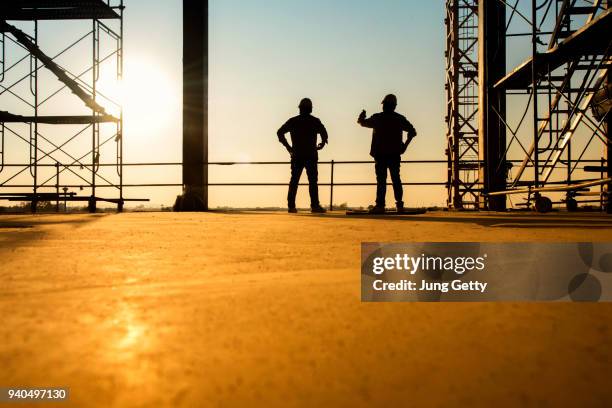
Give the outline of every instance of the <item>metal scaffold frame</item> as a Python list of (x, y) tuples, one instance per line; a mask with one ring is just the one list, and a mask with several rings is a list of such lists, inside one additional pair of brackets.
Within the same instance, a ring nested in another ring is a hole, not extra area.
[[(564, 204), (569, 211), (582, 206), (596, 206), (611, 212), (609, 196), (611, 190), (610, 99), (610, 65), (612, 61), (612, 2), (603, 0), (517, 0), (507, 1), (447, 0), (447, 35), (447, 79), (448, 205), (452, 208), (465, 208), (465, 196), (480, 198), (473, 207), (504, 210), (511, 195), (520, 194), (526, 197), (526, 202), (514, 204), (548, 212), (554, 204)], [(530, 58), (500, 78), (498, 70), (505, 65), (506, 41), (510, 39), (529, 39)], [(461, 26), (467, 26), (478, 17), (479, 47), (478, 61), (460, 60), (475, 47), (471, 42), (462, 42)], [(466, 119), (463, 93), (470, 95), (469, 85), (478, 87), (480, 98), (478, 106), (466, 108), (479, 113), (478, 127), (465, 126)], [(506, 99), (512, 100), (511, 108), (515, 109), (526, 101), (515, 123), (511, 124), (506, 112)], [(479, 153), (480, 179), (466, 177), (468, 170), (475, 168), (474, 159), (463, 152)], [(470, 68), (478, 67), (479, 81), (473, 84), (464, 74), (466, 63)], [(481, 135), (477, 144), (469, 145), (465, 138), (471, 139), (474, 130)], [(558, 196), (555, 202), (542, 194), (546, 192)], [(517, 169), (512, 169), (512, 164), (518, 164)], [(461, 14), (461, 7), (468, 11)]]
[[(123, 197), (123, 111), (119, 102), (107, 96), (99, 84), (101, 64), (116, 61), (113, 74), (119, 83), (123, 74), (123, 0), (65, 0), (51, 2), (47, 0), (4, 1), (0, 8), (0, 94), (13, 96), (28, 113), (10, 112), (0, 107), (0, 189), (0, 199), (29, 202), (31, 210), (35, 213), (40, 202), (55, 202), (59, 209), (59, 202), (76, 201), (86, 202), (90, 212), (95, 212), (99, 201), (116, 204), (118, 211), (122, 210), (125, 201), (132, 201)], [(40, 42), (40, 38), (51, 39), (55, 30), (42, 30), (40, 22), (44, 22), (47, 28), (78, 20), (85, 25), (84, 21), (91, 21), (91, 29), (71, 42), (63, 34), (60, 40), (66, 42), (66, 46), (53, 56), (48, 56)], [(29, 162), (23, 165), (5, 163), (6, 149), (5, 139), (9, 135), (29, 145)], [(73, 94), (68, 97), (79, 99), (86, 109), (78, 114), (70, 112), (55, 113), (65, 100), (58, 101), (59, 95), (66, 89)], [(104, 147), (110, 151), (113, 141), (115, 145), (114, 172), (100, 173), (101, 155)], [(70, 52), (78, 57), (71, 56), (69, 61), (89, 60), (87, 68), (82, 70), (59, 64), (57, 58)], [(47, 70), (60, 85), (55, 91), (41, 90), (43, 70)], [(18, 71), (20, 64), (29, 63), (29, 72), (13, 81), (7, 80), (11, 70)], [(59, 144), (41, 131), (41, 126), (52, 126), (54, 135), (70, 136)], [(24, 192), (15, 190), (28, 187), (22, 180), (29, 170), (31, 192)], [(8, 43), (25, 55), (11, 56), (8, 52)], [(115, 193), (102, 197), (97, 191), (102, 186)], [(90, 194), (84, 195), (69, 190), (75, 186)], [(41, 109), (53, 106), (53, 114), (43, 114)], [(74, 147), (76, 143), (90, 147), (84, 152)], [(7, 168), (16, 169), (14, 173), (6, 175)], [(25, 125), (25, 134), (16, 127)], [(29, 86), (22, 86), (29, 80)]]
[(482, 187), (479, 181), (478, 116), (478, 0), (447, 0), (445, 24), (446, 28), (446, 82), (445, 86), (447, 106), (446, 119), (447, 131), (446, 135), (447, 141), (446, 153), (448, 161), (448, 190), (447, 205), (454, 209), (477, 208), (479, 195)]
[[(612, 29), (612, 9), (604, 1), (564, 0), (547, 0), (540, 3), (532, 0), (530, 19), (525, 18), (531, 26), (531, 32), (518, 34), (528, 35), (531, 40), (531, 58), (512, 71), (496, 84), (496, 88), (503, 89), (510, 95), (529, 95), (532, 115), (532, 133), (530, 142), (525, 143), (524, 156), (516, 174), (508, 180), (509, 189), (495, 194), (524, 194), (527, 199), (523, 205), (530, 206), (534, 203), (537, 210), (546, 212), (552, 208), (553, 200), (542, 195), (544, 191), (564, 194), (556, 203), (563, 203), (569, 211), (576, 210), (580, 204), (589, 205), (596, 203), (603, 209), (609, 209), (608, 191), (604, 186), (610, 183), (610, 159), (600, 155), (600, 166), (588, 166), (585, 155), (594, 153), (597, 142), (602, 142), (604, 153), (609, 142), (609, 134), (604, 125), (607, 112), (599, 116), (593, 111), (596, 93), (602, 90), (605, 86), (611, 61)], [(597, 172), (599, 177), (588, 177), (588, 172)], [(601, 186), (600, 191), (590, 191), (591, 187)], [(516, 131), (511, 141), (519, 141)], [(526, 173), (530, 166), (531, 177)], [(555, 180), (558, 186), (550, 187)]]

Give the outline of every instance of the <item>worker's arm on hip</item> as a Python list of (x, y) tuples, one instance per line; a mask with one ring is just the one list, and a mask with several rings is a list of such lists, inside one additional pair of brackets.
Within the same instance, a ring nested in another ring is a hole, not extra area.
[(318, 132), (321, 137), (321, 141), (322, 142), (317, 145), (317, 149), (320, 150), (328, 143), (328, 134), (326, 129), (324, 125), (319, 120), (320, 127), (318, 131)]
[(411, 123), (407, 120), (405, 120), (405, 122), (403, 126), (403, 130), (407, 132), (407, 138), (403, 145), (401, 153), (403, 154), (406, 150), (408, 146), (411, 142), (414, 137), (416, 137), (417, 133), (415, 129)]
[(404, 118), (402, 128), (402, 130), (407, 132), (408, 136), (408, 141), (409, 141), (417, 135), (416, 129), (414, 127), (408, 120)]
[(279, 141), (288, 151), (291, 154), (293, 151), (292, 147), (288, 142), (285, 135), (289, 132), (289, 126), (287, 121), (281, 128), (279, 128), (277, 132), (277, 136)]

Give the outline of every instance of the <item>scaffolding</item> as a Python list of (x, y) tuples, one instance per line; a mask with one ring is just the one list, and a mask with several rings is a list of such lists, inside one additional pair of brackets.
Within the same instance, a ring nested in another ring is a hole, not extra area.
[[(576, 210), (580, 205), (597, 205), (610, 211), (609, 196), (610, 178), (609, 135), (606, 123), (609, 112), (598, 111), (595, 105), (604, 106), (604, 101), (597, 101), (596, 95), (608, 86), (608, 72), (612, 59), (610, 54), (612, 43), (612, 10), (610, 2), (578, 0), (547, 0), (540, 3), (532, 0), (530, 18), (526, 18), (516, 7), (512, 10), (527, 21), (531, 28), (530, 32), (520, 33), (529, 37), (531, 41), (531, 56), (497, 83), (495, 87), (503, 90), (509, 95), (527, 95), (532, 114), (531, 141), (522, 144), (523, 158), (516, 172), (508, 181), (509, 189), (497, 194), (522, 194), (527, 200), (519, 205), (531, 206), (533, 202), (538, 211), (548, 212), (554, 203), (563, 204), (570, 211)], [(544, 191), (561, 194), (556, 202), (542, 195)], [(516, 130), (510, 143), (521, 140)], [(591, 187), (600, 187), (598, 191), (592, 191)], [(595, 160), (599, 165), (588, 165)]]
[(446, 82), (445, 87), (447, 104), (446, 108), (447, 144), (446, 153), (448, 161), (448, 190), (447, 205), (451, 208), (460, 209), (477, 208), (478, 200), (482, 186), (479, 182), (478, 112), (478, 0), (447, 0), (445, 24), (446, 28)]
[[(448, 205), (453, 208), (464, 208), (466, 196), (479, 196), (475, 208), (506, 209), (507, 199), (513, 207), (532, 207), (541, 212), (551, 211), (553, 204), (561, 204), (571, 211), (588, 206), (611, 211), (610, 198), (612, 175), (610, 164), (612, 151), (609, 131), (611, 98), (610, 72), (612, 39), (612, 2), (603, 0), (537, 0), (487, 1), (447, 0), (447, 75)], [(499, 48), (505, 55), (508, 41), (520, 42), (513, 52), (530, 50), (530, 57), (496, 81), (483, 83), (481, 79), (496, 76)], [(467, 30), (477, 18), (480, 38), (478, 61), (462, 61), (465, 55), (473, 51), (474, 45), (469, 41), (461, 41), (462, 37), (472, 35)], [(474, 159), (464, 152), (479, 153), (480, 179), (466, 177), (467, 169), (474, 169)], [(479, 127), (468, 126), (465, 134), (466, 110), (479, 112)], [(463, 73), (465, 66), (479, 68), (479, 83), (471, 82)], [(470, 102), (471, 88), (479, 86), (480, 99), (477, 107), (461, 105)], [(484, 151), (492, 144), (500, 144), (506, 148), (500, 154)], [(496, 37), (503, 40), (492, 49), (482, 43)], [(503, 123), (503, 131), (490, 126), (492, 116)], [(481, 135), (477, 144), (468, 145), (475, 131)], [(525, 202), (514, 203), (510, 197), (524, 196)]]
[[(0, 6), (0, 188), (0, 199), (30, 203), (31, 210), (35, 212), (41, 203), (56, 202), (56, 206), (69, 201), (86, 202), (89, 212), (95, 212), (98, 202), (112, 203), (121, 212), (125, 201), (132, 201), (123, 197), (123, 114), (120, 102), (109, 88), (120, 85), (123, 73), (123, 0), (22, 0), (2, 2)], [(4, 163), (8, 148), (22, 151), (18, 144), (27, 144), (29, 152), (24, 153), (24, 163)], [(110, 165), (102, 161), (102, 157), (113, 157)], [(62, 35), (54, 35), (60, 27)], [(98, 194), (104, 187), (104, 195)]]

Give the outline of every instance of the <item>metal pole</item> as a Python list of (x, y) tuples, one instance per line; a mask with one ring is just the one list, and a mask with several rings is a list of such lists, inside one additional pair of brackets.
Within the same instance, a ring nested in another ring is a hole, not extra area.
[[(97, 131), (98, 131), (96, 122), (92, 126), (92, 156), (91, 154), (92, 166), (91, 195), (88, 204), (88, 211), (93, 214), (96, 210), (96, 198), (95, 200), (96, 192), (96, 155), (98, 154), (96, 146)], [(97, 91), (96, 87), (98, 71), (97, 60), (98, 34), (96, 24), (96, 20), (92, 18), (92, 99), (95, 106)], [(92, 115), (93, 117), (97, 116), (96, 110), (92, 108)]]
[[(534, 154), (534, 187), (539, 188), (539, 162), (538, 158), (539, 154), (538, 143), (538, 128), (539, 130), (538, 121), (538, 103), (537, 80), (536, 62), (537, 54), (537, 9), (536, 0), (532, 0), (532, 60), (531, 73), (532, 77), (533, 121)], [(539, 195), (536, 191), (535, 195), (536, 201)]]
[[(118, 167), (119, 173), (119, 202), (117, 206), (117, 211), (122, 212), (124, 207), (123, 194), (123, 105), (120, 106), (119, 121), (118, 139), (119, 147), (118, 145), (119, 155)], [(123, 81), (123, 37), (124, 33), (123, 18), (124, 11), (123, 0), (121, 0), (119, 12), (120, 16), (119, 41), (118, 66), (118, 80)]]
[[(607, 177), (612, 179), (612, 136), (610, 132), (612, 125), (612, 118), (609, 112), (605, 127), (607, 140), (606, 149), (606, 157)], [(608, 214), (612, 214), (612, 183), (608, 183), (606, 187), (607, 193), (607, 198), (606, 211)], [(609, 81), (612, 80), (612, 74), (608, 74)]]
[[(612, 112), (608, 112), (605, 124), (604, 125), (606, 141), (605, 150), (605, 154), (607, 169), (607, 176), (608, 178), (612, 177), (612, 135), (610, 131), (612, 127)], [(606, 211), (608, 214), (612, 214), (612, 183), (608, 183), (606, 187), (607, 193), (607, 198)], [(609, 85), (612, 81), (612, 71), (609, 70), (607, 76), (605, 85)], [(612, 8), (612, 0), (607, 0), (607, 9)]]
[(5, 126), (4, 122), (0, 122), (0, 173), (3, 171), (5, 162), (4, 151), (4, 142), (5, 130)]
[(67, 197), (68, 187), (63, 187), (64, 199), (64, 211), (66, 214), (67, 210)]
[[(31, 203), (31, 212), (34, 213), (37, 211), (37, 176), (38, 146), (37, 142), (38, 136), (38, 65), (38, 59), (33, 55), (34, 61), (34, 115), (35, 119), (33, 141), (31, 140), (33, 144), (33, 174), (33, 187), (34, 197)], [(38, 48), (38, 21), (35, 19), (34, 26), (34, 34), (35, 44)]]
[(56, 212), (59, 213), (59, 201), (60, 197), (59, 188), (59, 181), (60, 173), (59, 169), (60, 165), (59, 162), (57, 162), (55, 163), (56, 171), (56, 186), (55, 184), (56, 190), (56, 195), (57, 193), (56, 202)]
[(4, 82), (5, 72), (5, 68), (6, 51), (5, 42), (6, 40), (5, 33), (1, 33), (0, 36), (0, 45), (1, 49), (0, 54), (0, 64), (1, 68), (0, 77), (0, 82)]
[(478, 125), (479, 147), (480, 175), (485, 195), (481, 196), (481, 202), (485, 199), (489, 210), (502, 211), (506, 210), (506, 196), (486, 196), (487, 193), (505, 190), (507, 169), (506, 160), (506, 127), (504, 123), (506, 114), (506, 97), (505, 90), (494, 88), (494, 84), (505, 75), (506, 66), (506, 21), (505, 4), (499, 1), (482, 0), (478, 4), (478, 15), (479, 21), (478, 44), (479, 48), (478, 63), (479, 92), (478, 105), (479, 118)]
[(331, 169), (330, 188), (330, 205), (329, 207), (331, 212), (333, 209), (333, 198), (334, 178), (334, 161), (332, 158), (331, 163)]
[(182, 174), (183, 182), (183, 195), (178, 197), (175, 206), (175, 210), (182, 211), (204, 211), (208, 209), (208, 0), (183, 0), (183, 170)]
[[(600, 187), (600, 210), (602, 211), (606, 211), (606, 209), (604, 206), (604, 199), (605, 187), (603, 183)], [(604, 173), (605, 159), (606, 158), (602, 157), (600, 163), (600, 178), (603, 179), (604, 177)]]

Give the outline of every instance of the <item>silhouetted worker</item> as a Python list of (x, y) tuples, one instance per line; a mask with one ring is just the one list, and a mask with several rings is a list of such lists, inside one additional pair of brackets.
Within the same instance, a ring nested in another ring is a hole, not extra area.
[[(396, 113), (397, 99), (395, 95), (389, 94), (382, 100), (383, 112), (374, 114), (370, 118), (366, 118), (366, 110), (362, 111), (358, 118), (358, 122), (361, 126), (373, 129), (370, 154), (375, 160), (375, 168), (377, 181), (376, 204), (369, 212), (377, 214), (385, 212), (385, 205), (387, 168), (391, 176), (398, 213), (403, 211), (403, 190), (400, 175), (400, 169), (401, 155), (405, 152), (408, 145), (417, 134), (415, 129), (412, 125), (403, 115)], [(407, 140), (403, 142), (403, 134), (405, 130), (408, 135)]]
[[(278, 138), (291, 155), (291, 177), (288, 192), (288, 210), (291, 214), (297, 212), (295, 201), (299, 182), (303, 169), (306, 168), (309, 184), (309, 189), (311, 204), (311, 212), (316, 213), (326, 213), (325, 209), (320, 206), (318, 195), (318, 173), (317, 169), (318, 157), (317, 151), (322, 149), (328, 141), (328, 133), (320, 120), (312, 115), (312, 101), (306, 97), (300, 101), (299, 108), (300, 114), (289, 119), (277, 132)], [(292, 145), (287, 142), (286, 133), (290, 133)], [(322, 142), (317, 145), (317, 135), (321, 136)]]

